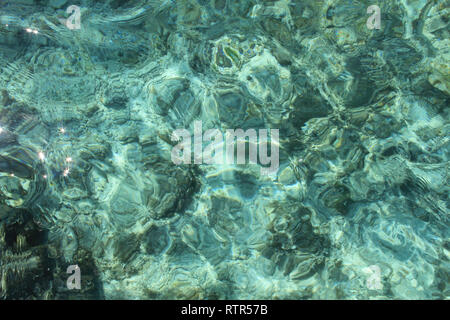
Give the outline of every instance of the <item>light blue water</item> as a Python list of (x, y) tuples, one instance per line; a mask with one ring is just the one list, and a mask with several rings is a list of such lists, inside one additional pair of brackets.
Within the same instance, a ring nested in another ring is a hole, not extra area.
[[(10, 299), (448, 299), (449, 255), (449, 48), (448, 8), (445, 1), (342, 1), (250, 0), (126, 1), (2, 0), (0, 19), (0, 297)], [(379, 6), (368, 13), (369, 5)]]

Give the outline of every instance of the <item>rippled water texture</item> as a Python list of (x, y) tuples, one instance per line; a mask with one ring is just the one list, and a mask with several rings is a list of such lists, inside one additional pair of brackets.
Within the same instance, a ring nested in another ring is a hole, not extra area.
[[(5, 299), (444, 299), (449, 299), (449, 118), (450, 72), (449, 2), (417, 0), (366, 1), (346, 0), (160, 0), (138, 1), (7, 0), (0, 3), (0, 296)], [(207, 163), (200, 157), (188, 164), (173, 162), (174, 130), (194, 134), (194, 123), (202, 123), (202, 133), (213, 128), (225, 138), (227, 129), (255, 130), (260, 147), (264, 130), (279, 130), (279, 141), (270, 140), (267, 146), (277, 148), (278, 171), (262, 175), (260, 157), (256, 163)], [(72, 277), (80, 274), (81, 289), (66, 287), (74, 265), (79, 267)], [(376, 11), (366, 12), (372, 4), (380, 7), (380, 28), (376, 26)]]

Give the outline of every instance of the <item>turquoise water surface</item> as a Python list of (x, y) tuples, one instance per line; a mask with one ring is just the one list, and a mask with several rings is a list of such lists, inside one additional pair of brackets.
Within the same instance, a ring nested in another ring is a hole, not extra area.
[(449, 257), (450, 49), (448, 1), (404, 0), (381, 1), (363, 0), (135, 0), (7, 0), (0, 3), (0, 298), (5, 299), (449, 299)]

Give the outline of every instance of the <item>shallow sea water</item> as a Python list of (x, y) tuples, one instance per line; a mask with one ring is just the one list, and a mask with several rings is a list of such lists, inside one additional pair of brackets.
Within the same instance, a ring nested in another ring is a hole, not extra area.
[[(78, 0), (7, 0), (0, 3), (0, 298), (5, 299), (449, 299), (449, 180), (450, 10), (448, 1), (398, 0), (380, 2), (348, 0), (149, 0)], [(233, 147), (233, 133), (241, 136)]]

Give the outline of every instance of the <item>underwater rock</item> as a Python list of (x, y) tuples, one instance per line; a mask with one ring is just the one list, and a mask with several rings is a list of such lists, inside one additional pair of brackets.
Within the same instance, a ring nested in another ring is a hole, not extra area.
[(152, 226), (143, 234), (143, 245), (145, 249), (148, 254), (158, 255), (163, 253), (167, 249), (170, 242), (169, 236), (165, 227)]
[(135, 186), (124, 182), (117, 187), (113, 197), (111, 197), (111, 218), (113, 222), (118, 226), (116, 227), (125, 226), (128, 228), (132, 227), (137, 221), (140, 205), (142, 201), (139, 193)]
[(313, 118), (318, 118), (327, 116), (332, 110), (330, 106), (326, 102), (321, 99), (319, 92), (315, 91), (309, 91), (305, 90), (305, 93), (297, 96), (293, 102), (293, 110), (290, 115), (290, 122), (298, 128), (303, 126), (305, 122)]
[(246, 117), (246, 111), (247, 105), (245, 97), (238, 91), (236, 92), (229, 90), (224, 92), (218, 91), (219, 94), (216, 99), (217, 101), (219, 112), (219, 118), (221, 121), (230, 125), (234, 124), (238, 125), (242, 123), (242, 119)]
[(105, 89), (103, 96), (100, 101), (107, 107), (109, 108), (118, 109), (122, 109), (127, 107), (128, 97), (127, 98), (127, 93), (125, 89), (122, 84), (118, 83), (112, 85)]
[(46, 187), (46, 182), (42, 175), (45, 171), (36, 156), (37, 152), (34, 155), (31, 149), (18, 146), (11, 146), (2, 150), (4, 156), (0, 156), (1, 161), (0, 170), (0, 193), (3, 203), (12, 208), (28, 208), (35, 205), (40, 197), (44, 194)]
[(154, 182), (152, 189), (145, 188), (143, 193), (144, 201), (152, 216), (157, 219), (171, 216), (176, 212), (185, 208), (191, 199), (192, 194), (196, 188), (196, 183), (192, 173), (178, 168), (172, 169), (166, 168), (166, 171), (160, 171), (162, 174), (157, 171), (153, 172), (150, 176), (150, 181)]
[(114, 243), (114, 254), (117, 259), (123, 263), (127, 263), (138, 250), (139, 248), (139, 243), (135, 235), (131, 234), (123, 234), (116, 239)]
[(13, 223), (0, 222), (0, 297), (3, 299), (41, 299), (45, 298), (47, 290), (51, 288), (51, 264), (47, 256), (47, 251), (43, 243), (46, 234), (30, 219), (30, 212), (21, 212), (19, 215), (21, 219)]
[[(271, 239), (262, 250), (262, 254), (266, 257), (274, 261), (278, 268), (282, 270), (286, 276), (289, 274), (292, 279), (300, 279), (313, 276), (318, 270), (322, 263), (328, 249), (329, 244), (327, 239), (323, 237), (318, 237), (309, 221), (311, 218), (311, 211), (304, 207), (299, 209), (293, 208), (284, 214), (277, 217), (270, 224)], [(281, 203), (272, 203), (271, 206), (281, 206)]]
[(432, 61), (430, 65), (431, 69), (430, 75), (428, 76), (428, 80), (430, 83), (432, 85), (448, 95), (450, 95), (450, 70), (449, 66), (450, 62), (450, 53), (445, 53)]
[[(159, 82), (155, 84), (152, 84), (149, 90), (149, 98), (154, 104), (153, 108), (156, 113), (160, 115), (167, 115), (170, 109), (184, 91), (189, 88), (189, 81), (185, 79), (181, 78), (174, 78), (172, 79), (167, 79), (164, 81)], [(185, 105), (182, 107), (188, 108), (191, 106)]]

